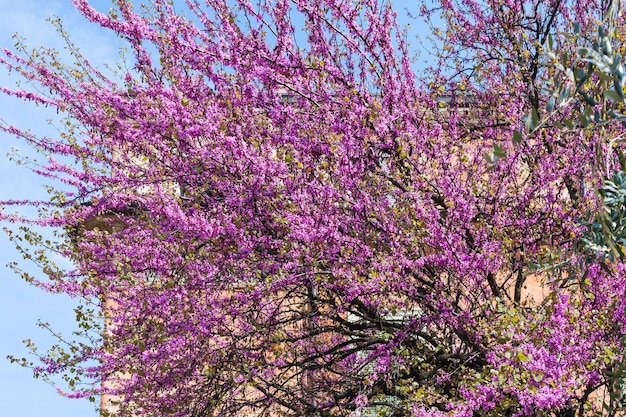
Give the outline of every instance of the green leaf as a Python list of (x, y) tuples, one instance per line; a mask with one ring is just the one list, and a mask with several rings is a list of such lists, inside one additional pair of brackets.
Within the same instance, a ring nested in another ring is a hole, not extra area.
[(553, 43), (553, 38), (552, 34), (549, 34), (548, 39), (548, 47), (551, 52), (553, 50), (553, 46), (554, 42)]
[(609, 99), (618, 102), (624, 102), (624, 98), (618, 93), (616, 91), (610, 90), (606, 90), (608, 91), (604, 91), (604, 96)]
[(498, 158), (505, 158), (507, 155), (506, 151), (498, 144), (494, 144), (494, 150), (493, 154)]
[(566, 125), (568, 129), (574, 129), (574, 121), (573, 123), (571, 119), (566, 119), (562, 122), (565, 123), (565, 127)]
[(570, 97), (572, 91), (570, 87), (567, 87), (562, 90), (558, 98), (558, 102), (559, 106), (563, 106)]
[(531, 122), (533, 127), (532, 128), (533, 130), (538, 126), (539, 122), (539, 116), (536, 108), (534, 106), (531, 110), (531, 118), (532, 118)]
[(613, 76), (600, 71), (596, 71), (595, 73), (598, 77), (604, 81), (609, 82), (611, 82), (615, 80), (615, 79)]
[(576, 81), (574, 73), (571, 68), (567, 68), (565, 71), (565, 73), (571, 83), (575, 85)]
[(625, 96), (624, 95), (623, 86), (622, 82), (618, 79), (614, 80), (613, 84), (615, 92), (619, 95), (622, 100), (623, 100)]
[(580, 113), (579, 116), (579, 121), (582, 126), (582, 127), (586, 127), (589, 125), (589, 121), (587, 117), (582, 113)]
[(512, 139), (514, 144), (521, 144), (523, 139), (521, 132), (518, 130), (514, 130)]
[(539, 119), (537, 111), (537, 109), (533, 107), (529, 112), (525, 119), (526, 126), (528, 130), (532, 131), (537, 127)]

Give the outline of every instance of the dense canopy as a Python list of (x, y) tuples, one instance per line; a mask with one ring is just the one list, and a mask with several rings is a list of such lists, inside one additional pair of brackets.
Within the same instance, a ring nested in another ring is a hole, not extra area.
[[(98, 12), (85, 0), (73, 0), (84, 17), (127, 40), (129, 48), (115, 76), (105, 75), (74, 49), (75, 64), (61, 63), (53, 51), (23, 47), (4, 51), (2, 63), (37, 86), (39, 92), (7, 90), (3, 92), (58, 109), (66, 118), (65, 131), (49, 138), (34, 137), (21, 127), (1, 126), (52, 157), (37, 172), (60, 180), (61, 188), (43, 208), (39, 224), (63, 228), (65, 237), (52, 248), (75, 262), (75, 270), (61, 271), (40, 251), (45, 278), (36, 282), (48, 291), (72, 294), (83, 301), (76, 314), (81, 330), (74, 342), (65, 340), (33, 366), (36, 374), (65, 374), (73, 396), (106, 396), (108, 410), (122, 416), (409, 416), (571, 416), (615, 411), (621, 394), (622, 348), (619, 342), (625, 327), (623, 216), (626, 181), (620, 164), (623, 134), (624, 74), (621, 62), (623, 27), (618, 1), (521, 0), (511, 1), (451, 0), (407, 5), (418, 26), (430, 21), (439, 63), (425, 71), (414, 62), (422, 44), (411, 41), (388, 0), (153, 0), (142, 6), (119, 0), (107, 15)], [(32, 230), (24, 229), (28, 240), (45, 245)]]

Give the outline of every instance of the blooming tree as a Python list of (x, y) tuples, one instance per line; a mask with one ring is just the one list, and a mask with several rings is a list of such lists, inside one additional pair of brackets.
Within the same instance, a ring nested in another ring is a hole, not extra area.
[(1, 126), (53, 157), (37, 172), (60, 180), (64, 187), (48, 202), (31, 202), (43, 208), (36, 223), (63, 228), (65, 239), (52, 245), (24, 227), (25, 238), (73, 259), (76, 269), (64, 272), (38, 251), (46, 279), (35, 281), (48, 291), (68, 293), (84, 301), (76, 313), (83, 338), (62, 342), (33, 366), (36, 374), (64, 374), (75, 396), (107, 395), (117, 406), (108, 410), (122, 416), (349, 416), (581, 415), (596, 412), (614, 413), (619, 399), (625, 280), (620, 223), (624, 200), (620, 164), (624, 94), (619, 49), (621, 34), (618, 2), (448, 0), (422, 6), (418, 13), (437, 27), (440, 66), (416, 75), (412, 62), (414, 53), (387, 0), (189, 0), (184, 3), (154, 0), (142, 7), (122, 0), (105, 16), (83, 0), (73, 1), (84, 17), (124, 38), (130, 47), (115, 76), (107, 76), (71, 47), (77, 62), (68, 67), (46, 49), (3, 50), (2, 64), (38, 86), (41, 93), (4, 89), (5, 93), (57, 109), (66, 116), (66, 130), (53, 138), (35, 137), (16, 126)]

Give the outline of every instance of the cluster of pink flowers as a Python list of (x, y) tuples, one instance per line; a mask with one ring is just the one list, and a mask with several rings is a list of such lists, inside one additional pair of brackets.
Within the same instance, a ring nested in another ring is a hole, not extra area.
[[(68, 72), (49, 54), (5, 50), (1, 62), (51, 94), (2, 90), (6, 93), (56, 108), (68, 115), (68, 132), (58, 137), (37, 139), (18, 127), (0, 127), (73, 164), (52, 161), (38, 172), (61, 179), (72, 194), (58, 193), (39, 224), (64, 227), (68, 238), (56, 248), (76, 263), (73, 271), (60, 271), (44, 258), (45, 289), (72, 294), (100, 307), (77, 317), (88, 339), (71, 342), (65, 353), (48, 355), (36, 373), (69, 374), (74, 396), (106, 395), (116, 402), (120, 416), (351, 415), (473, 416), (480, 414), (516, 416), (571, 415), (599, 407), (596, 392), (617, 387), (610, 375), (622, 359), (619, 340), (624, 330), (624, 264), (596, 258), (579, 241), (599, 203), (595, 193), (608, 166), (596, 156), (620, 131), (621, 125), (607, 124), (601, 129), (558, 121), (574, 114), (580, 103), (573, 99), (557, 111), (549, 110), (545, 79), (555, 71), (540, 52), (549, 34), (567, 46), (566, 34), (577, 20), (584, 39), (603, 13), (601, 1), (440, 1), (438, 7), (421, 13), (445, 21), (439, 67), (417, 74), (411, 64), (414, 55), (388, 1), (296, 0), (188, 0), (183, 14), (168, 0), (153, 0), (145, 10), (122, 0), (108, 16), (98, 12), (85, 0), (73, 1), (85, 18), (126, 38), (132, 54), (118, 79), (109, 79), (86, 61)], [(73, 378), (86, 378), (94, 384), (82, 391)], [(524, 119), (532, 108), (542, 124)]]

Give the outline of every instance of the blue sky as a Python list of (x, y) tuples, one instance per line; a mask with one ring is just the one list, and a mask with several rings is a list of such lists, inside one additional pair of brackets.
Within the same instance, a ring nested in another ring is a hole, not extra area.
[[(97, 417), (94, 405), (85, 400), (70, 400), (57, 395), (55, 388), (43, 381), (34, 379), (28, 370), (10, 363), (4, 358), (9, 354), (17, 357), (30, 356), (23, 344), (21, 340), (30, 339), (43, 349), (51, 345), (54, 340), (36, 325), (39, 319), (48, 322), (57, 330), (69, 336), (74, 326), (73, 301), (66, 297), (49, 295), (25, 283), (4, 265), (22, 258), (8, 239), (0, 230), (0, 407), (2, 416), (39, 417)], [(45, 19), (52, 16), (60, 17), (73, 40), (94, 64), (113, 63), (119, 57), (118, 50), (119, 40), (85, 20), (71, 6), (71, 0), (0, 0), (0, 14), (3, 18), (3, 23), (0, 27), (0, 47), (12, 47), (16, 41), (10, 37), (16, 32), (27, 39), (27, 45), (51, 47), (62, 50), (63, 44), (53, 28)], [(36, 155), (13, 137), (0, 134), (0, 200), (46, 197), (41, 178), (16, 165), (4, 155), (18, 147), (21, 154)], [(54, 118), (54, 114), (19, 101), (0, 96), (0, 118), (8, 123), (29, 128), (38, 133), (54, 135), (54, 129), (45, 121)], [(92, 4), (101, 11), (107, 11), (111, 5), (111, 0), (91, 0)], [(7, 86), (12, 85), (12, 79), (0, 68), (0, 84)], [(20, 261), (21, 265), (36, 275), (37, 270)], [(402, 0), (398, 4), (414, 4), (409, 0)]]
[[(12, 417), (97, 417), (94, 405), (85, 400), (76, 400), (64, 398), (58, 395), (54, 387), (41, 380), (34, 380), (29, 370), (10, 363), (5, 356), (28, 357), (28, 351), (21, 341), (30, 338), (43, 348), (51, 345), (53, 341), (48, 334), (37, 326), (38, 319), (51, 323), (55, 329), (69, 335), (73, 328), (73, 302), (66, 297), (49, 295), (27, 284), (5, 266), (9, 262), (20, 259), (20, 255), (2, 232), (0, 232), (0, 392), (1, 416)], [(113, 62), (118, 56), (115, 38), (87, 22), (71, 6), (71, 0), (0, 0), (0, 14), (4, 23), (0, 26), (0, 47), (12, 47), (15, 42), (11, 37), (16, 31), (26, 38), (29, 46), (45, 46), (59, 48), (63, 46), (53, 27), (44, 20), (55, 15), (61, 17), (73, 39), (95, 63)], [(19, 148), (21, 153), (34, 153), (9, 135), (0, 135), (0, 200), (45, 197), (41, 179), (23, 168), (18, 167), (4, 156), (13, 148)], [(54, 134), (47, 121), (54, 116), (43, 109), (35, 108), (20, 101), (0, 97), (0, 118), (9, 123), (31, 128), (35, 132)], [(100, 10), (107, 11), (111, 4), (111, 0), (97, 0), (92, 2)], [(12, 85), (3, 68), (0, 74), (1, 85)], [(28, 269), (29, 265), (22, 261), (22, 265)], [(36, 268), (29, 268), (33, 273), (37, 273)]]

